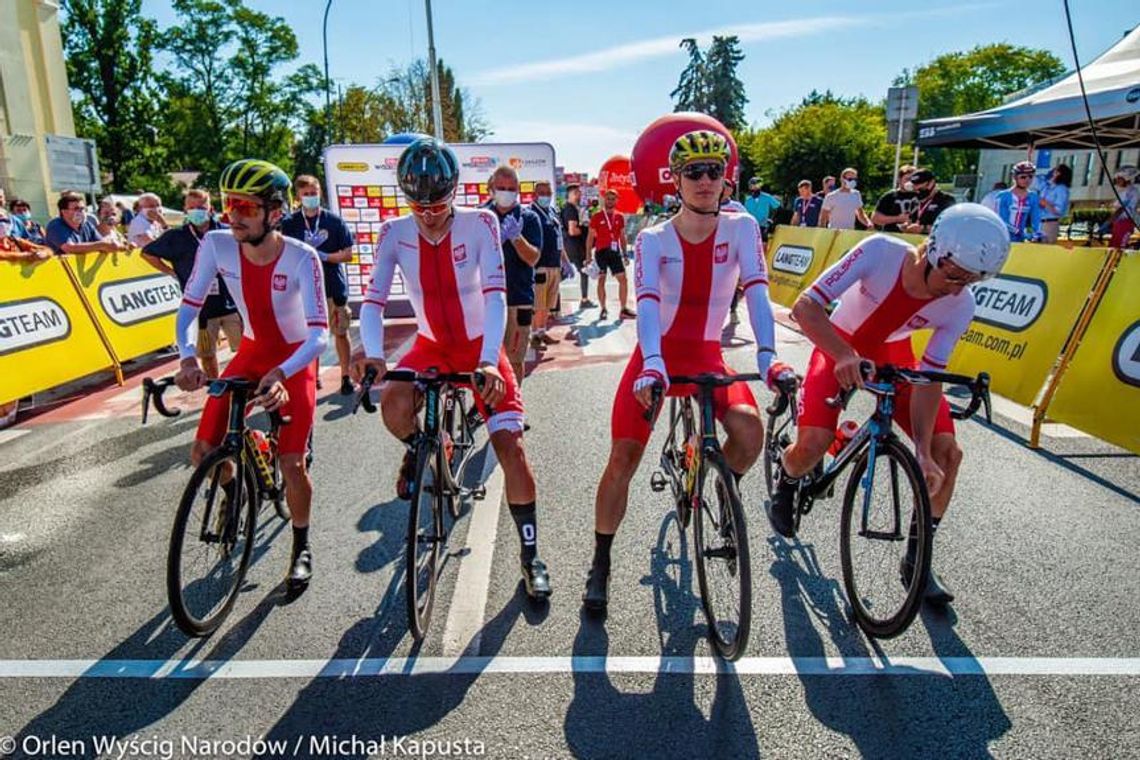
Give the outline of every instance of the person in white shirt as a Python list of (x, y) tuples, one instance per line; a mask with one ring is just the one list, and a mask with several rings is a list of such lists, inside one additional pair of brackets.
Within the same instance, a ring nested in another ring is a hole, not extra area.
[(158, 195), (151, 193), (145, 193), (138, 199), (138, 212), (132, 219), (128, 229), (127, 239), (134, 246), (141, 248), (160, 237), (168, 226), (162, 214), (162, 202)]
[(854, 229), (856, 219), (867, 229), (873, 225), (864, 210), (861, 193), (856, 189), (858, 174), (854, 168), (847, 167), (841, 174), (841, 183), (838, 189), (827, 194), (824, 200), (820, 216), (819, 226), (834, 229)]

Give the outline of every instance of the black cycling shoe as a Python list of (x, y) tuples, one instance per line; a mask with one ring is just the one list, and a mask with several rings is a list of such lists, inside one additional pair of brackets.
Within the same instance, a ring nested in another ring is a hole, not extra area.
[(770, 501), (765, 503), (765, 509), (767, 517), (774, 531), (785, 538), (793, 538), (795, 534), (795, 522), (794, 517), (799, 480), (786, 475), (781, 464), (775, 492)]
[(585, 590), (582, 597), (583, 606), (587, 611), (600, 614), (606, 611), (608, 603), (608, 591), (609, 571), (593, 565), (588, 574)]
[(548, 572), (544, 563), (536, 557), (528, 563), (521, 563), (522, 576), (526, 592), (529, 597), (536, 600), (543, 600), (549, 598), (552, 592)]
[(342, 381), (340, 387), (340, 394), (346, 396), (351, 396), (355, 391), (351, 378), (348, 375), (342, 376)]
[[(931, 568), (928, 572), (924, 594), (924, 600), (934, 606), (943, 607), (955, 601), (955, 596), (936, 572)], [(900, 578), (905, 588), (909, 586), (914, 570), (913, 560), (908, 555), (900, 562)]]
[(294, 557), (286, 580), (287, 588), (291, 591), (298, 591), (307, 587), (310, 581), (312, 573), (312, 556), (311, 549), (306, 546)]
[(415, 486), (415, 449), (408, 449), (404, 455), (398, 476), (396, 487), (397, 498), (404, 500), (410, 500)]

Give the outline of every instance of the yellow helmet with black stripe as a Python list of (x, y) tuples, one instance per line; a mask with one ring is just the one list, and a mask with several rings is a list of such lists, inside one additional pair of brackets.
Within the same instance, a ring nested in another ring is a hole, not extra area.
[(727, 139), (717, 132), (710, 130), (699, 130), (682, 134), (674, 143), (669, 154), (669, 162), (670, 170), (675, 173), (685, 165), (691, 162), (700, 160), (715, 161), (727, 164), (730, 156), (730, 150)]
[(292, 184), (288, 176), (281, 168), (270, 162), (258, 159), (241, 159), (230, 164), (222, 171), (219, 184), (224, 203), (224, 196), (229, 193), (239, 193), (257, 196), (268, 202), (280, 202), (288, 209), (292, 204), (291, 188)]

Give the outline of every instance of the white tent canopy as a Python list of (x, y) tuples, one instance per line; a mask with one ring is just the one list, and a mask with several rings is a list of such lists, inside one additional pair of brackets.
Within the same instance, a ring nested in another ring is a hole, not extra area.
[[(989, 110), (961, 116), (926, 120), (919, 123), (918, 144), (924, 147), (1000, 148), (1010, 149), (1035, 147), (1095, 148), (1076, 71), (1053, 84), (1030, 94)], [(1140, 25), (1113, 47), (1082, 69), (1089, 104), (1101, 146), (1107, 148), (1122, 148), (1140, 146)]]

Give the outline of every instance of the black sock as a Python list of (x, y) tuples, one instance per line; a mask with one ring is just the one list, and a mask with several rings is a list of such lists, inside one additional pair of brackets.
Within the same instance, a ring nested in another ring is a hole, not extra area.
[(734, 478), (735, 484), (739, 487), (740, 482), (744, 475), (744, 473), (739, 473), (735, 471), (730, 468), (729, 470)]
[(528, 563), (537, 556), (537, 530), (535, 501), (524, 504), (510, 504), (509, 509), (519, 534), (521, 549), (520, 557), (524, 563)]
[(614, 538), (614, 534), (605, 534), (595, 531), (595, 548), (593, 560), (593, 566), (607, 572), (609, 571), (611, 559), (611, 549)]
[(409, 448), (413, 447), (419, 434), (418, 430), (403, 438), (399, 440), (403, 443)]
[(307, 548), (309, 544), (308, 534), (309, 530), (309, 526), (299, 527), (293, 526), (293, 543), (292, 556), (295, 559), (303, 549)]

